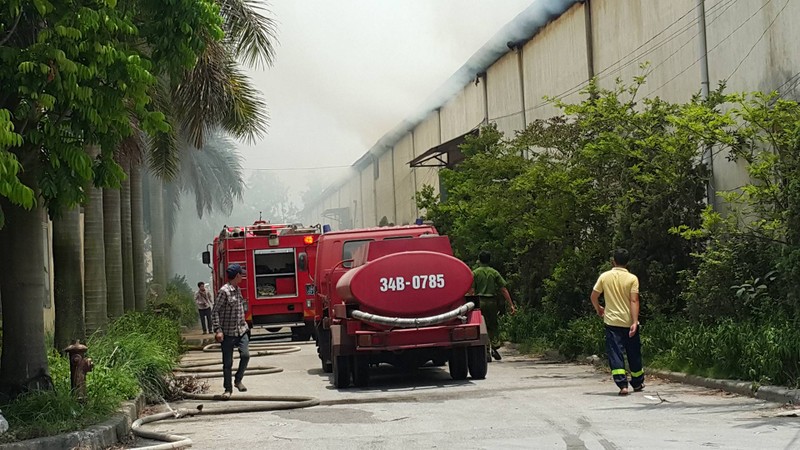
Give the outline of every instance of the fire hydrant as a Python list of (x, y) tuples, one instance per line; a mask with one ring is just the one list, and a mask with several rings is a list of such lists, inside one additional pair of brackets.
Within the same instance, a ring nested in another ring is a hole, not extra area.
[(70, 367), (70, 372), (71, 390), (78, 400), (82, 402), (86, 400), (86, 374), (93, 370), (93, 363), (91, 359), (84, 356), (89, 348), (81, 343), (77, 340), (63, 350), (69, 355)]

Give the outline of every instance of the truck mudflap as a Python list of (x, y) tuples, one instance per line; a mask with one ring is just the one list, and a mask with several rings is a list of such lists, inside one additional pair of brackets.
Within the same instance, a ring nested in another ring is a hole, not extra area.
[(387, 326), (402, 328), (418, 328), (441, 324), (458, 318), (464, 323), (469, 318), (465, 315), (475, 307), (474, 302), (469, 302), (453, 310), (437, 315), (419, 318), (388, 317), (364, 312), (359, 310), (353, 310), (350, 316), (364, 322)]

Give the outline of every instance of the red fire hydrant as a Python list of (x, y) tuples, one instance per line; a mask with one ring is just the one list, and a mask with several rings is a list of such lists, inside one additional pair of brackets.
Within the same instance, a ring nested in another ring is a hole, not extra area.
[(85, 354), (88, 348), (77, 340), (63, 350), (69, 355), (70, 367), (71, 390), (78, 400), (82, 402), (86, 400), (86, 374), (93, 370), (93, 363), (91, 358), (86, 358)]

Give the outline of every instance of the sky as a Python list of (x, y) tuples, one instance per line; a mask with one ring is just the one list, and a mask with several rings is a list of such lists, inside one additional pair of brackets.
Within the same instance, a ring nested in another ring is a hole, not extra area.
[(262, 91), (269, 107), (270, 121), (268, 135), (253, 145), (239, 144), (247, 179), (254, 169), (266, 169), (290, 185), (293, 199), (298, 202), (310, 179), (332, 182), (347, 169), (287, 170), (294, 168), (349, 166), (362, 155), (386, 132), (419, 109), (423, 102), (455, 72), (487, 41), (534, 0), (259, 0), (278, 24), (277, 55), (273, 67), (248, 71), (255, 86)]

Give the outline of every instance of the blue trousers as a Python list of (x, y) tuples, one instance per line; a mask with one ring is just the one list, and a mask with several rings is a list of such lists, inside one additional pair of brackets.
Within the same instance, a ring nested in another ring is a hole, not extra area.
[(249, 335), (246, 333), (239, 337), (225, 335), (221, 344), (223, 365), (223, 383), (225, 391), (232, 391), (232, 384), (231, 380), (232, 376), (233, 354), (234, 348), (238, 348), (240, 358), (238, 367), (234, 379), (235, 383), (241, 382), (250, 358), (249, 351)]
[(641, 343), (639, 329), (633, 337), (629, 337), (629, 328), (605, 325), (606, 348), (613, 379), (620, 389), (628, 387), (628, 381), (624, 361), (624, 354), (627, 355), (628, 363), (631, 373), (631, 378), (630, 383), (634, 388), (638, 388), (644, 384), (644, 374), (641, 353)]

